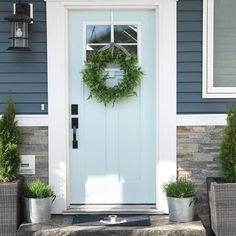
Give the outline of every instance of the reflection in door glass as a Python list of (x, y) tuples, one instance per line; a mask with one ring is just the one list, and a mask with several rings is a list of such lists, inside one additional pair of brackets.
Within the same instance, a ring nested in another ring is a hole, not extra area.
[(115, 25), (114, 28), (114, 38), (116, 43), (137, 43), (137, 29), (138, 31), (137, 25)]
[(86, 28), (86, 42), (89, 43), (110, 43), (110, 38), (111, 30), (110, 25), (88, 25)]

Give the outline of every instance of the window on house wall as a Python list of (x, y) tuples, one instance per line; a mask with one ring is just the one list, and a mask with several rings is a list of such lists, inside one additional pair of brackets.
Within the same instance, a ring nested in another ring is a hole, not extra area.
[(236, 97), (236, 22), (236, 0), (204, 0), (203, 25), (203, 98), (227, 98)]

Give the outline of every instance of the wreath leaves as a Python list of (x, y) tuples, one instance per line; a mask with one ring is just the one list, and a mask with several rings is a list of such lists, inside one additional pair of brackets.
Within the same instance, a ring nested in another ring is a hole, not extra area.
[[(105, 51), (92, 53), (90, 57), (90, 63), (86, 64), (85, 68), (82, 72), (83, 78), (84, 83), (90, 88), (90, 94), (88, 98), (89, 99), (94, 97), (99, 102), (103, 102), (106, 107), (109, 104), (114, 104), (126, 98), (136, 95), (135, 88), (140, 85), (143, 74), (144, 74), (140, 67), (138, 66), (136, 57), (132, 55), (128, 58), (124, 52), (116, 50), (112, 54), (112, 50), (107, 50)], [(123, 80), (116, 85), (112, 87), (108, 87), (106, 84), (106, 80), (108, 79), (108, 74), (104, 73), (105, 69), (109, 64), (116, 65), (120, 66), (120, 69), (123, 70), (124, 75)]]

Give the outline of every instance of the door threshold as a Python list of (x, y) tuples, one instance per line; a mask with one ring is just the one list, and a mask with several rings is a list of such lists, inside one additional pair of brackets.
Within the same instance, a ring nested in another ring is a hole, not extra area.
[(133, 204), (131, 205), (70, 205), (69, 209), (65, 211), (62, 213), (66, 215), (83, 214), (131, 214), (164, 214), (164, 213), (158, 210), (154, 204), (152, 205), (142, 205), (138, 204), (138, 205)]

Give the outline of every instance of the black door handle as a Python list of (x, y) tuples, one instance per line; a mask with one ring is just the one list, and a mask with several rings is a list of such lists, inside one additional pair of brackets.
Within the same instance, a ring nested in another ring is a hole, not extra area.
[(72, 147), (73, 149), (77, 149), (78, 147), (78, 143), (76, 135), (76, 131), (78, 128), (78, 118), (72, 118), (72, 124), (73, 134)]

